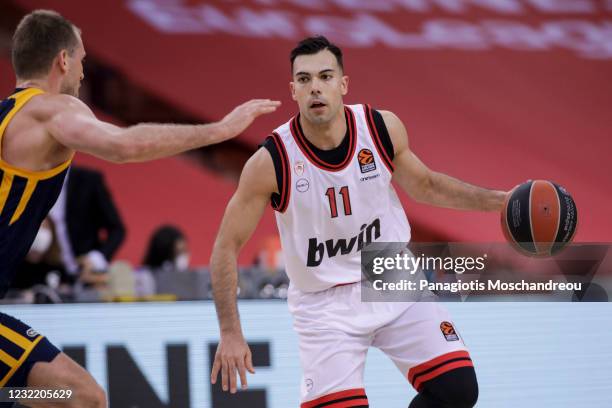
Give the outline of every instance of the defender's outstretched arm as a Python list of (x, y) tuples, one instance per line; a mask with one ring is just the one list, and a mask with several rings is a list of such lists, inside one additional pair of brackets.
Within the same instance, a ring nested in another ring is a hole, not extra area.
[(235, 137), (245, 130), (258, 116), (275, 111), (281, 102), (264, 99), (251, 100), (237, 107), (220, 121), (215, 123), (200, 125), (155, 124), (140, 124), (123, 128), (98, 120), (88, 106), (76, 98), (66, 95), (56, 95), (53, 101), (58, 106), (57, 113), (48, 120), (46, 127), (50, 134), (63, 145), (78, 151), (82, 151), (112, 162), (136, 162), (152, 160), (177, 154), (185, 151), (220, 142)]

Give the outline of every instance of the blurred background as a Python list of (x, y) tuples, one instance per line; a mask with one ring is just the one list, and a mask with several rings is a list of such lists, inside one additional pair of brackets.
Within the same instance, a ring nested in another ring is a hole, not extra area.
[[(11, 34), (22, 16), (35, 8), (55, 9), (80, 27), (87, 54), (81, 97), (101, 119), (125, 126), (142, 122), (204, 123), (219, 120), (236, 105), (252, 98), (280, 99), (284, 104), (277, 113), (259, 119), (243, 135), (230, 142), (151, 163), (115, 165), (78, 153), (66, 190), (66, 211), (51, 212), (6, 303), (52, 303), (118, 301), (151, 301), (150, 305), (88, 305), (100, 311), (97, 318), (105, 333), (136, 330), (132, 323), (113, 323), (118, 315), (157, 313), (169, 306), (156, 302), (210, 298), (209, 260), (212, 246), (226, 203), (233, 193), (243, 164), (270, 132), (295, 114), (297, 107), (289, 95), (289, 50), (303, 37), (322, 33), (342, 47), (350, 91), (344, 103), (364, 103), (395, 112), (407, 126), (412, 150), (433, 169), (482, 186), (506, 190), (528, 179), (548, 179), (564, 186), (575, 198), (580, 218), (575, 242), (610, 242), (609, 202), (612, 198), (612, 0), (238, 0), (216, 1), (182, 0), (3, 0), (0, 4), (0, 95), (9, 95), (16, 86), (10, 60)], [(247, 299), (285, 298), (287, 284), (273, 213), (271, 208), (240, 256), (240, 297)], [(503, 241), (498, 214), (462, 212), (422, 206), (400, 193), (417, 241)], [(610, 380), (604, 383), (592, 368), (611, 369), (612, 354), (602, 345), (586, 357), (564, 342), (574, 355), (573, 367), (582, 361), (592, 377), (574, 380), (570, 366), (542, 371), (540, 376), (567, 373), (560, 382), (551, 383), (550, 396), (563, 389), (555, 404), (545, 399), (514, 404), (485, 388), (485, 406), (576, 406), (587, 392), (602, 396), (580, 406), (612, 407)], [(484, 355), (509, 355), (527, 344), (539, 344), (531, 350), (545, 350), (570, 331), (611, 343), (594, 322), (612, 321), (612, 311), (607, 303), (587, 310), (594, 323), (578, 332), (570, 330), (567, 310), (550, 306), (550, 325), (536, 337), (507, 334), (522, 323), (493, 329), (466, 319), (476, 338), (490, 335), (507, 346), (502, 353), (484, 348)], [(70, 350), (80, 363), (90, 364), (105, 387), (110, 377), (107, 343), (72, 338), (56, 319), (53, 305), (35, 309), (13, 305), (12, 313), (64, 344), (87, 344)], [(183, 337), (163, 336), (149, 344), (154, 357), (131, 350), (144, 363), (143, 373), (158, 400), (122, 401), (115, 390), (112, 406), (182, 406), (165, 379), (162, 344), (182, 341)], [(281, 376), (292, 385), (277, 385), (278, 373), (265, 382), (262, 402), (249, 402), (250, 406), (286, 406), (279, 392), (294, 403), (297, 393), (299, 370)], [(229, 401), (212, 403), (215, 392), (197, 394), (205, 381), (190, 374), (190, 406), (233, 406)], [(192, 302), (189, 312), (215, 317), (209, 302)], [(201, 330), (216, 331), (214, 319), (206, 322), (186, 320), (184, 328), (198, 322)], [(288, 321), (286, 312), (273, 306), (261, 316), (279, 316)], [(198, 361), (204, 350), (201, 341), (188, 353)], [(131, 340), (112, 334), (103, 341), (130, 344)], [(269, 356), (296, 356), (294, 349)], [(256, 315), (251, 302), (245, 302), (249, 315)], [(481, 358), (493, 368), (502, 362)], [(506, 384), (508, 390), (523, 386), (511, 381)], [(73, 319), (85, 310), (75, 305)], [(255, 340), (269, 341), (262, 330)], [(534, 317), (535, 308), (520, 311)], [(73, 330), (89, 321), (84, 316)], [(495, 317), (497, 305), (486, 311)], [(397, 406), (387, 402), (375, 406)]]

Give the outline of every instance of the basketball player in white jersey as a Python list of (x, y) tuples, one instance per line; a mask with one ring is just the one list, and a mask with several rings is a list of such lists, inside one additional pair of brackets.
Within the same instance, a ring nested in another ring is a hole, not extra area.
[(250, 352), (242, 333), (236, 302), (238, 253), (257, 225), (268, 203), (275, 209), (290, 286), (288, 303), (299, 338), (300, 357), (303, 371), (301, 398), (303, 408), (368, 407), (363, 381), (363, 369), (368, 348), (373, 345), (389, 356), (418, 393), (409, 408), (465, 408), (474, 406), (479, 393), (473, 365), (462, 339), (454, 329), (450, 315), (436, 302), (407, 303), (360, 302), (361, 274), (360, 251), (367, 242), (407, 242), (411, 239), (409, 223), (392, 185), (392, 180), (415, 200), (434, 205), (465, 210), (500, 211), (506, 194), (473, 186), (427, 168), (410, 150), (404, 125), (392, 112), (374, 110), (367, 105), (344, 106), (342, 98), (348, 91), (348, 77), (344, 75), (341, 50), (323, 37), (304, 39), (291, 53), (292, 75), (291, 92), (300, 112), (288, 122), (277, 128), (245, 166), (236, 192), (229, 203), (214, 247), (211, 261), (213, 288), (221, 335), (210, 379), (215, 384), (220, 371), (223, 391), (237, 392), (237, 373), (246, 388), (246, 371), (254, 372)]

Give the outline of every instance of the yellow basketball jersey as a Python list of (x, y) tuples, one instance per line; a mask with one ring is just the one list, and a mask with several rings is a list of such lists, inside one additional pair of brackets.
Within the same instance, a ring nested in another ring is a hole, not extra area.
[(2, 158), (2, 138), (7, 127), (14, 116), (32, 97), (43, 93), (41, 89), (32, 88), (16, 89), (16, 92), (0, 102), (0, 298), (4, 295), (10, 284), (15, 270), (25, 257), (33, 241), (42, 222), (56, 201), (61, 191), (71, 160), (65, 162), (57, 167), (47, 171), (36, 172), (18, 168), (5, 162)]

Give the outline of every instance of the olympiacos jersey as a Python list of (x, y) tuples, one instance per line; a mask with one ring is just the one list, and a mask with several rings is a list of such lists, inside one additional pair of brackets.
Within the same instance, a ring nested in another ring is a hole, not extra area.
[(410, 226), (403, 208), (391, 183), (393, 165), (374, 120), (374, 114), (379, 114), (367, 105), (344, 106), (347, 125), (348, 150), (343, 160), (333, 164), (324, 160), (313, 151), (314, 147), (305, 137), (299, 123), (299, 115), (276, 129), (271, 138), (278, 152), (282, 175), (279, 198), (273, 201), (287, 272), (293, 286), (303, 292), (317, 292), (338, 285), (361, 281), (361, 249), (370, 242), (409, 242), (411, 234)]

